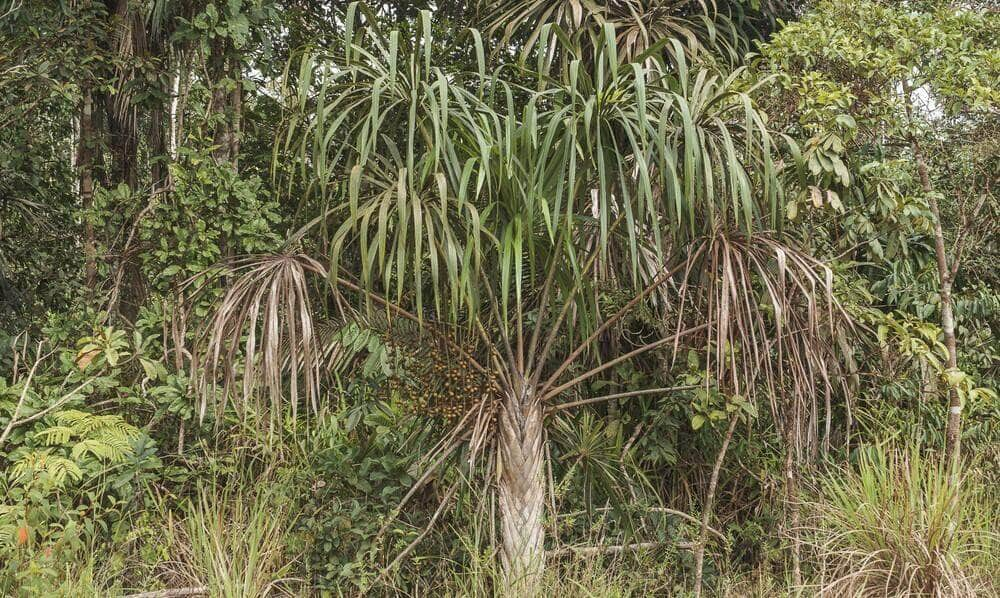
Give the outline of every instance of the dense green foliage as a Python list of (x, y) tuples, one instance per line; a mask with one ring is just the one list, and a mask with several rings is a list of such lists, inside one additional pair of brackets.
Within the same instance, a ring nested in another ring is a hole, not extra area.
[(355, 3), (296, 0), (0, 0), (0, 596), (117, 596), (162, 589), (209, 596), (499, 595), (732, 595), (993, 596), (1000, 578), (1000, 342), (1000, 15), (989, 2), (784, 0), (529, 0)]

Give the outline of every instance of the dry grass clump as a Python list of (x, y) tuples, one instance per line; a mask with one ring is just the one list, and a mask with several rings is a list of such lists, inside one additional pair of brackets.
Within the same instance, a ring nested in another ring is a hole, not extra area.
[(811, 550), (817, 573), (818, 594), (826, 596), (996, 596), (995, 579), (1000, 571), (1000, 555), (994, 526), (997, 522), (996, 502), (983, 494), (971, 480), (956, 480), (944, 465), (923, 456), (916, 450), (878, 448), (861, 452), (856, 467), (840, 468), (823, 476), (815, 486), (813, 498), (804, 506), (808, 517), (803, 539)]

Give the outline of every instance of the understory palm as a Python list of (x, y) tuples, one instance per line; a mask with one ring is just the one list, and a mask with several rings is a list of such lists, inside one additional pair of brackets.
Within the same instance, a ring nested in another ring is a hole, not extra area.
[[(337, 53), (307, 55), (284, 93), (293, 104), (277, 156), (294, 155), (309, 204), (324, 209), (291, 238), (290, 247), (318, 232), (329, 252), (328, 267), (310, 258), (287, 258), (279, 263), (301, 270), (271, 281), (295, 292), (249, 293), (255, 304), (241, 304), (240, 294), (260, 284), (234, 283), (226, 300), (229, 310), (216, 316), (216, 361), (224, 338), (247, 323), (256, 326), (262, 303), (302, 297), (297, 277), (306, 272), (326, 275), (339, 306), (355, 294), (364, 306), (410, 320), (444, 342), (469, 368), (490, 378), (429, 461), (436, 464), (462, 442), (495, 471), (505, 580), (510, 587), (534, 588), (544, 562), (545, 414), (571, 399), (576, 388), (620, 363), (700, 337), (707, 344), (719, 339), (716, 321), (692, 322), (677, 305), (676, 282), (700, 262), (706, 237), (750, 236), (755, 228), (775, 226), (782, 190), (775, 145), (739, 71), (728, 75), (690, 64), (679, 47), (659, 43), (627, 64), (617, 57), (615, 28), (606, 24), (583, 51), (552, 25), (543, 28), (536, 70), (510, 64), (488, 73), (480, 35), (471, 32), (478, 71), (450, 72), (436, 66), (430, 36), (430, 14), (422, 13), (420, 37), (408, 41), (399, 30), (382, 34), (372, 27), (357, 28), (357, 7), (348, 10), (346, 43)], [(646, 340), (631, 342), (615, 358), (602, 360), (597, 345), (641, 305), (660, 323)], [(271, 307), (262, 335), (248, 340), (248, 354), (258, 342), (273, 374), (287, 363), (276, 342), (282, 310)], [(286, 322), (291, 347), (313, 342), (310, 319), (292, 316)], [(611, 284), (629, 298), (606, 314), (599, 297)], [(807, 279), (814, 264), (802, 262)]]

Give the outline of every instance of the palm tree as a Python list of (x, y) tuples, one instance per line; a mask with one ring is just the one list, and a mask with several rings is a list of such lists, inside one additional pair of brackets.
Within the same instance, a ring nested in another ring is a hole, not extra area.
[[(302, 360), (323, 351), (299, 349), (314, 342), (308, 303), (301, 281), (307, 272), (326, 275), (334, 294), (359, 293), (365, 304), (410, 320), (446, 341), (472, 368), (493, 379), (429, 460), (438, 463), (463, 441), (488, 454), (495, 471), (505, 582), (509, 590), (536, 588), (544, 563), (545, 415), (581, 402), (569, 400), (578, 387), (618, 364), (699, 337), (707, 344), (728, 338), (716, 329), (727, 314), (693, 325), (665, 289), (711, 254), (705, 239), (729, 231), (746, 239), (757, 224), (777, 222), (782, 189), (775, 145), (738, 72), (727, 76), (688, 64), (682, 50), (665, 51), (660, 43), (628, 63), (619, 60), (615, 27), (605, 23), (586, 60), (557, 27), (543, 27), (538, 47), (560, 46), (559, 68), (542, 53), (534, 73), (503, 66), (489, 73), (479, 33), (471, 32), (478, 70), (464, 73), (438, 65), (432, 52), (430, 13), (421, 13), (416, 40), (406, 40), (400, 31), (379, 32), (373, 14), (353, 4), (346, 16), (346, 44), (336, 55), (306, 55), (287, 94), (294, 104), (278, 156), (293, 154), (310, 203), (325, 208), (291, 238), (288, 247), (297, 247), (307, 235), (329, 230), (321, 245), (329, 248), (328, 266), (304, 255), (269, 258), (234, 281), (209, 329), (207, 378), (212, 378), (243, 329), (261, 327), (263, 333), (247, 337), (247, 364), (259, 352), (262, 371), (280, 396), (276, 374), (291, 363), (291, 372), (306, 372), (308, 395), (315, 397), (316, 359)], [(664, 326), (655, 339), (624, 345), (620, 355), (601, 362), (598, 342), (640, 304), (659, 313)], [(599, 277), (631, 291), (631, 298), (612, 313), (602, 313), (597, 297)], [(781, 270), (802, 267), (801, 284), (816, 282), (813, 262), (794, 262)], [(619, 397), (611, 395), (586, 399), (586, 404)], [(664, 394), (656, 388), (629, 394)], [(280, 307), (286, 297), (295, 309)]]

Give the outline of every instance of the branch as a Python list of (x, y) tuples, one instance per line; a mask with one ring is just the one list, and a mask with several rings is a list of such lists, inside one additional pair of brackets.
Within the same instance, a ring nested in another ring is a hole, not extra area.
[[(566, 295), (566, 299), (555, 322), (551, 327), (540, 352), (536, 354), (534, 344), (530, 347), (529, 365), (538, 364), (538, 369), (530, 374), (532, 386), (536, 385), (540, 378), (543, 366), (563, 324), (564, 320), (575, 303), (572, 299), (591, 269), (596, 263), (601, 253), (596, 247), (581, 270), (575, 276), (574, 285)], [(617, 227), (624, 217), (624, 213), (619, 215), (609, 229), (609, 235)], [(536, 330), (543, 324), (542, 312), (540, 312), (536, 324)]]
[(628, 551), (648, 550), (658, 548), (670, 544), (674, 545), (680, 548), (689, 550), (695, 547), (697, 543), (691, 542), (644, 542), (620, 545), (594, 546), (574, 546), (548, 551), (546, 557), (556, 557), (568, 554), (574, 554), (580, 556), (591, 556), (601, 554), (616, 554)]
[[(530, 371), (534, 364), (534, 355), (540, 339), (542, 315), (548, 311), (548, 304), (549, 296), (557, 268), (560, 261), (553, 256), (551, 260), (539, 300), (538, 307), (538, 318), (533, 328), (528, 347), (528, 359), (525, 371)], [(560, 235), (558, 243), (561, 242), (562, 236)]]
[(66, 403), (74, 396), (77, 391), (91, 381), (89, 380), (72, 392), (63, 397), (45, 409), (29, 417), (17, 421), (16, 423), (12, 420), (8, 425), (8, 429), (5, 429), (3, 436), (0, 436), (0, 444), (5, 440), (10, 429), (33, 422), (43, 417)]
[(0, 15), (0, 19), (3, 19), (12, 14), (20, 10), (23, 3), (23, 0), (16, 0), (11, 2), (11, 4), (7, 11)]
[(698, 544), (695, 553), (696, 566), (695, 577), (695, 598), (701, 597), (702, 587), (704, 556), (708, 533), (711, 529), (709, 524), (712, 512), (719, 476), (726, 452), (730, 443), (737, 425), (740, 420), (737, 414), (733, 414), (728, 429), (714, 465), (709, 485), (707, 496), (704, 503)]
[(32, 419), (18, 421), (18, 417), (21, 409), (26, 399), (26, 397), (31, 381), (36, 370), (41, 361), (41, 357), (38, 356), (41, 346), (40, 342), (36, 351), (36, 359), (29, 372), (17, 404), (11, 415), (11, 418), (0, 437), (0, 448), (2, 448), (4, 442), (7, 438), (14, 427)]
[(546, 415), (559, 411), (583, 405), (622, 398), (651, 394), (667, 393), (672, 391), (689, 390), (697, 388), (697, 385), (685, 385), (682, 386), (659, 388), (631, 391), (582, 400), (559, 404), (549, 407), (546, 411)]
[(670, 269), (666, 269), (656, 276), (651, 283), (603, 323), (575, 349), (571, 353), (545, 382), (541, 388), (548, 388), (574, 361), (589, 345), (616, 322), (627, 314), (632, 308), (675, 274), (684, 266), (697, 258), (702, 250), (700, 247), (688, 260)]
[(970, 221), (978, 217), (979, 213), (982, 209), (988, 196), (988, 192), (982, 195), (978, 203), (972, 213), (971, 218), (967, 215), (963, 213), (962, 225), (958, 233), (953, 249), (953, 260), (950, 273), (951, 280), (954, 280), (957, 275), (960, 265), (965, 247), (966, 240), (969, 236), (971, 227)]
[(660, 339), (631, 351), (605, 363), (551, 390), (546, 391), (546, 387), (541, 388), (542, 393), (541, 401), (543, 402), (553, 397), (583, 381), (621, 362), (629, 359), (637, 355), (654, 349), (666, 344), (674, 342), (682, 337), (699, 331), (708, 327), (707, 322), (699, 325), (689, 328), (674, 335)]
[(374, 585), (376, 585), (400, 563), (409, 554), (422, 542), (429, 533), (451, 498), (457, 490), (461, 481), (462, 480), (458, 480), (450, 487), (427, 525), (424, 529), (381, 573)]
[[(664, 507), (655, 507), (650, 509), (651, 512), (665, 513), (677, 516), (687, 520), (701, 527), (702, 523), (698, 518), (684, 512)], [(723, 543), (728, 543), (726, 536), (719, 531), (711, 527), (706, 526), (705, 529), (714, 535)]]
[[(687, 520), (701, 527), (701, 521), (697, 518), (685, 512), (665, 507), (653, 507), (647, 510), (652, 513), (663, 513), (678, 516)], [(708, 531), (717, 536), (723, 543), (727, 543), (728, 539), (719, 531), (709, 527)], [(586, 513), (586, 511), (577, 511), (572, 513), (557, 515), (560, 517), (568, 517)], [(595, 511), (606, 512), (610, 510), (610, 507), (602, 507), (594, 509)], [(682, 547), (687, 547), (687, 543), (681, 543)], [(692, 548), (698, 543), (690, 543)]]

